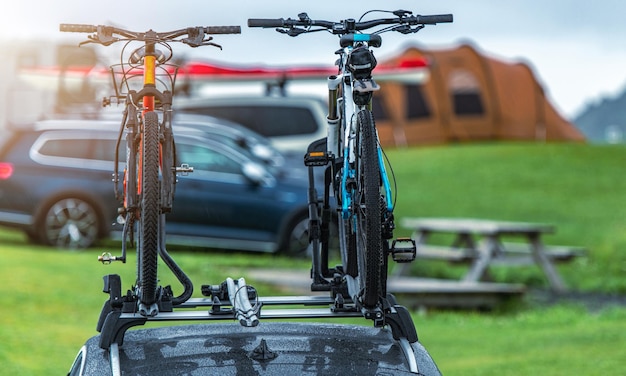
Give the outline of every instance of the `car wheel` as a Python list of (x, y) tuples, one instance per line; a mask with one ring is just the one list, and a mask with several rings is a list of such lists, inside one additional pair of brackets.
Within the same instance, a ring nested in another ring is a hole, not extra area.
[(63, 198), (54, 202), (44, 211), (39, 223), (39, 227), (37, 231), (40, 235), (43, 243), (61, 248), (79, 249), (89, 247), (94, 244), (98, 237), (99, 233), (99, 219), (97, 211), (91, 203), (79, 198)]
[[(293, 221), (285, 239), (283, 243), (283, 254), (294, 257), (303, 258), (312, 258), (312, 246), (309, 242), (309, 220), (308, 216), (303, 216)], [(338, 257), (339, 255), (339, 242), (337, 228), (336, 224), (331, 224), (330, 228), (329, 251), (329, 258)]]

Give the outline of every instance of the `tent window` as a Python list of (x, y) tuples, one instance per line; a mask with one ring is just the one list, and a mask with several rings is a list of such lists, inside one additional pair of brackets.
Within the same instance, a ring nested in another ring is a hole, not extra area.
[(407, 104), (405, 117), (408, 119), (418, 119), (428, 117), (431, 115), (431, 112), (422, 91), (422, 87), (419, 85), (405, 85), (406, 101)]
[(479, 115), (484, 113), (481, 98), (479, 93), (455, 93), (453, 96), (454, 106), (454, 110), (455, 114), (460, 115)]
[(390, 119), (389, 118), (389, 117), (385, 107), (383, 99), (379, 92), (378, 92), (373, 95), (372, 100), (372, 111), (376, 120), (381, 120), (381, 121)]
[(480, 115), (484, 113), (484, 107), (482, 102), (482, 98), (478, 81), (472, 73), (463, 69), (459, 69), (452, 72), (449, 77), (448, 86), (452, 97), (454, 112), (457, 115)]

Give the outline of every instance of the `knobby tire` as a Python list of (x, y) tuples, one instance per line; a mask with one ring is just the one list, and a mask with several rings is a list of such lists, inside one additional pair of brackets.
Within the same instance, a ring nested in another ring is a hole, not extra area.
[(155, 303), (157, 299), (157, 273), (159, 242), (160, 193), (159, 174), (159, 132), (158, 115), (154, 112), (145, 113), (142, 140), (142, 157), (141, 208), (139, 230), (140, 281), (141, 292), (140, 301), (147, 305)]
[(359, 283), (362, 290), (361, 302), (366, 307), (375, 307), (379, 300), (381, 292), (381, 272), (383, 264), (383, 256), (381, 232), (380, 168), (378, 163), (377, 142), (374, 119), (370, 111), (362, 110), (357, 114), (358, 142), (356, 165), (357, 179), (357, 196), (355, 202), (356, 225), (357, 261), (359, 269), (358, 276)]

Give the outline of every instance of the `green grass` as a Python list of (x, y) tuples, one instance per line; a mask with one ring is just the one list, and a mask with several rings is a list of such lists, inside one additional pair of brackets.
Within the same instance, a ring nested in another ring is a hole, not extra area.
[(623, 328), (626, 317), (626, 308), (610, 309), (593, 314), (577, 306), (562, 305), (545, 309), (537, 308), (503, 315), (442, 312), (415, 318), (421, 341), (437, 362), (444, 375), (558, 375), (577, 374), (600, 375), (620, 374), (626, 363), (623, 348), (626, 338)]
[[(582, 246), (588, 248), (588, 256), (560, 269), (569, 285), (576, 289), (626, 292), (626, 278), (614, 278), (619, 275), (626, 276), (626, 253), (619, 251), (626, 248), (626, 149), (622, 146), (606, 146), (575, 144), (500, 144), (478, 145), (474, 144), (448, 147), (414, 148), (389, 152), (399, 188), (396, 217), (468, 217), (550, 223), (557, 227), (557, 232), (544, 238), (547, 244)], [(502, 270), (495, 276), (533, 285), (545, 283), (538, 269)], [(397, 234), (410, 235), (410, 230), (399, 228)], [(433, 273), (446, 273), (436, 269)], [(421, 273), (429, 272), (422, 267)]]
[[(577, 289), (624, 293), (626, 289), (626, 253), (626, 209), (624, 204), (626, 195), (626, 148), (616, 146), (495, 144), (424, 148), (389, 151), (400, 189), (396, 216), (465, 216), (555, 223), (559, 231), (548, 241), (589, 247), (589, 257), (559, 268), (567, 283)], [(626, 366), (624, 354), (626, 307), (590, 312), (578, 306), (559, 305), (552, 307), (522, 306), (514, 310), (491, 313), (429, 311), (425, 313), (413, 312), (420, 339), (446, 375), (595, 374), (614, 374)], [(128, 264), (101, 265), (94, 260), (104, 250), (115, 251), (114, 243), (78, 253), (28, 245), (20, 233), (0, 228), (0, 365), (0, 375), (43, 375), (64, 374), (84, 341), (96, 333), (95, 327), (100, 309), (107, 296), (101, 292), (103, 274), (118, 273), (129, 287), (134, 279), (134, 256)], [(245, 273), (252, 268), (298, 268), (307, 273), (308, 263), (275, 256), (173, 250), (172, 254), (196, 284), (196, 297), (202, 284), (217, 284), (227, 277), (243, 276), (264, 295), (278, 293), (270, 286), (257, 284)], [(546, 286), (539, 271), (530, 270), (498, 271), (497, 278)], [(433, 269), (416, 268), (423, 273), (452, 273), (448, 265), (433, 265)], [(169, 275), (164, 275), (161, 283), (179, 288)], [(398, 229), (398, 235), (408, 231)]]

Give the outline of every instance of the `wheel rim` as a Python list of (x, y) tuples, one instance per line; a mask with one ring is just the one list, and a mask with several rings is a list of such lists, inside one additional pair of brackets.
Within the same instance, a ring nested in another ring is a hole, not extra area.
[(68, 198), (59, 201), (52, 205), (46, 214), (44, 222), (44, 227), (46, 242), (54, 246), (74, 249), (90, 247), (95, 241), (98, 233), (98, 223), (97, 214), (93, 207), (88, 203), (82, 200), (74, 198)]
[[(309, 241), (309, 218), (305, 218), (296, 223), (290, 232), (286, 250), (289, 255), (299, 257), (305, 257), (310, 258), (312, 255), (312, 245)], [(331, 223), (329, 227), (330, 234), (329, 239), (330, 256), (339, 257), (339, 236), (337, 230), (337, 224)]]
[(304, 218), (296, 223), (292, 228), (289, 234), (289, 237), (287, 245), (287, 252), (289, 255), (301, 257), (309, 256), (311, 253), (311, 246), (309, 243), (309, 230), (308, 226), (309, 221), (308, 218)]

